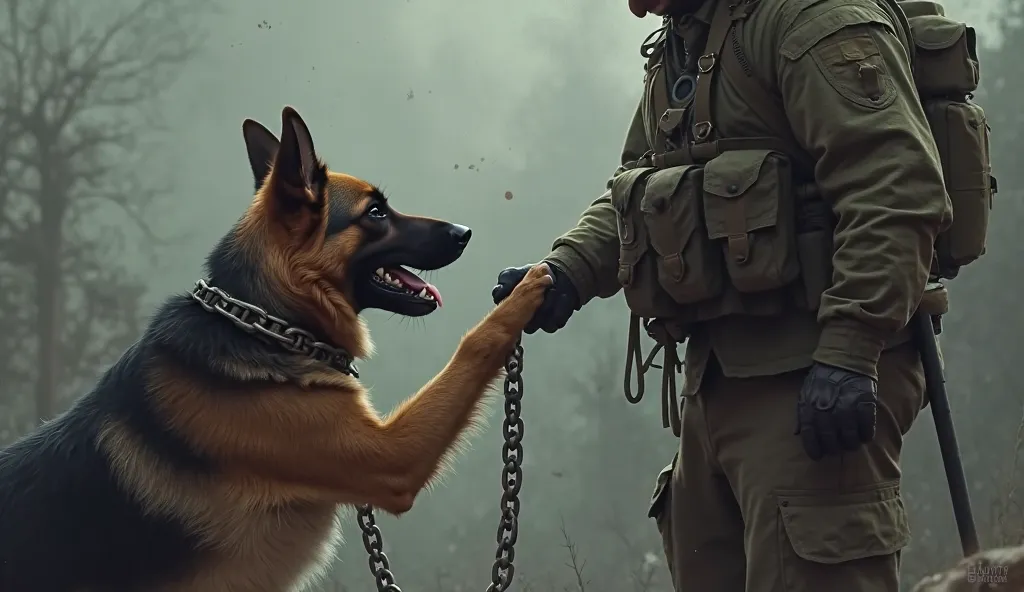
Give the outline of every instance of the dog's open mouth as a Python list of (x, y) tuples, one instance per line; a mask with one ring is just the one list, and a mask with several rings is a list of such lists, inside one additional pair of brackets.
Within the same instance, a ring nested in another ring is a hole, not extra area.
[(442, 298), (436, 287), (422, 279), (412, 272), (400, 266), (398, 267), (378, 268), (374, 273), (371, 280), (375, 285), (381, 289), (416, 298), (425, 302), (436, 303), (437, 308), (442, 306)]

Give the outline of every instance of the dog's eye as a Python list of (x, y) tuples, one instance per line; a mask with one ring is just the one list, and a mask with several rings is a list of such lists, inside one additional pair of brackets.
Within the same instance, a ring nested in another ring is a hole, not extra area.
[(380, 206), (374, 205), (367, 211), (366, 215), (371, 218), (379, 219), (383, 219), (387, 217), (387, 213)]

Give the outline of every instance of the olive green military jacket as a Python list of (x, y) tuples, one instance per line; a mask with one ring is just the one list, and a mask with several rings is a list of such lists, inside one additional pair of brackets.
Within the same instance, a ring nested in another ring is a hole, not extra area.
[[(702, 323), (689, 334), (686, 356), (687, 385), (683, 394), (695, 393), (712, 352), (727, 377), (772, 375), (804, 368), (816, 361), (877, 377), (876, 364), (882, 350), (906, 338), (905, 327), (919, 303), (927, 283), (936, 235), (951, 222), (951, 209), (943, 183), (939, 156), (915, 87), (902, 29), (876, 0), (762, 0), (742, 30), (740, 42), (753, 77), (776, 94), (787, 115), (793, 137), (814, 164), (813, 175), (821, 195), (831, 206), (837, 220), (834, 237), (832, 286), (823, 293), (817, 313), (795, 309), (778, 316), (730, 316)], [(555, 241), (547, 260), (565, 272), (579, 291), (581, 303), (618, 293), (619, 240), (609, 191), (586, 209), (577, 225)], [(719, 137), (776, 136), (724, 72), (715, 77), (713, 108)], [(616, 175), (633, 166), (650, 148), (644, 126), (645, 104), (642, 100), (629, 128)], [(678, 19), (672, 26), (690, 47), (702, 48), (716, 0), (709, 0), (695, 13)], [(881, 72), (869, 89), (857, 73), (865, 59)]]

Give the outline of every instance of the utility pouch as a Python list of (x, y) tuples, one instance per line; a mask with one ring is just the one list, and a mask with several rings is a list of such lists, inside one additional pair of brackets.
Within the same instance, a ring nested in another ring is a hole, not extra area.
[(696, 165), (684, 165), (658, 171), (648, 178), (645, 193), (640, 206), (651, 245), (655, 253), (659, 285), (677, 304), (686, 305), (713, 298), (721, 293), (724, 282), (720, 253), (710, 242), (704, 231), (705, 226), (702, 214), (702, 199), (703, 169)]
[(796, 227), (797, 250), (800, 266), (800, 275), (803, 286), (807, 310), (817, 311), (820, 306), (821, 295), (832, 285), (832, 259), (834, 246), (833, 241), (835, 223), (830, 204), (820, 199), (805, 199), (797, 202)]
[(631, 311), (643, 318), (670, 318), (678, 316), (685, 306), (717, 296), (722, 290), (724, 281), (720, 256), (705, 236), (701, 208), (702, 171), (700, 166), (688, 165), (656, 171), (650, 168), (636, 169), (619, 176), (613, 182), (611, 199), (617, 213), (620, 247), (618, 278)]
[(952, 205), (953, 221), (949, 228), (938, 236), (936, 243), (936, 257), (941, 277), (953, 278), (957, 275), (959, 268), (972, 262), (984, 254), (995, 185), (991, 172), (989, 154), (989, 130), (983, 109), (975, 103), (943, 100), (929, 100), (924, 103), (925, 111), (940, 154), (946, 188)]
[(977, 54), (975, 30), (964, 23), (958, 22), (937, 14), (928, 14), (909, 18), (916, 51), (916, 59), (914, 75), (919, 94), (925, 99), (952, 96), (965, 96), (976, 91), (980, 78), (980, 65)]
[(792, 169), (788, 157), (778, 152), (767, 150), (736, 150), (725, 152), (708, 162), (704, 168), (703, 199), (708, 238), (719, 243), (725, 258), (725, 266), (733, 286), (741, 293), (760, 292), (784, 287), (796, 279), (800, 272), (794, 224), (794, 197), (792, 189)]
[(642, 167), (623, 172), (612, 180), (610, 201), (616, 213), (620, 249), (617, 276), (630, 310), (638, 316), (648, 318), (673, 316), (675, 305), (667, 295), (657, 288), (657, 274), (655, 262), (649, 255), (650, 248), (647, 231), (640, 209), (646, 180), (656, 169), (648, 167)]

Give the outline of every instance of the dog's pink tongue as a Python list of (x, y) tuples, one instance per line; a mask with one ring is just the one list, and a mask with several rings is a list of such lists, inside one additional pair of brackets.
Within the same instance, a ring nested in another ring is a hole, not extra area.
[(410, 290), (417, 292), (424, 289), (433, 296), (440, 308), (442, 305), (442, 299), (440, 294), (436, 287), (403, 268), (399, 267), (389, 270), (391, 274)]

